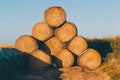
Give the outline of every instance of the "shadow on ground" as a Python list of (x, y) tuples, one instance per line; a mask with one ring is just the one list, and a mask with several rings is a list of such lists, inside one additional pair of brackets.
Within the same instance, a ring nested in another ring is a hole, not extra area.
[[(63, 72), (57, 69), (51, 65), (47, 63), (42, 60), (35, 57), (26, 53), (21, 52), (13, 48), (2, 48), (0, 51), (0, 80), (63, 80), (60, 77), (60, 76), (62, 73)], [(39, 41), (39, 49), (43, 51), (49, 56), (51, 56), (50, 53), (50, 52), (48, 48), (44, 43)], [(38, 65), (37, 63), (41, 63), (41, 65), (48, 65), (47, 67), (41, 68), (37, 68), (37, 69), (32, 66), (31, 68), (30, 63), (31, 63), (30, 60), (30, 56), (35, 62), (36, 60), (36, 64), (32, 64), (35, 66), (39, 66)]]
[[(25, 65), (27, 65), (23, 68), (25, 69), (23, 69), (16, 74), (14, 78), (13, 76), (13, 80), (62, 80), (60, 77), (60, 76), (62, 73), (63, 72), (59, 70), (50, 65), (51, 66), (43, 68), (37, 69), (36, 69), (28, 65), (30, 64), (26, 63)], [(38, 64), (39, 62), (45, 65), (49, 65), (49, 64), (44, 62), (44, 61), (38, 59), (32, 56), (29, 57), (33, 57), (36, 62), (37, 60)]]
[[(62, 73), (63, 72), (57, 69), (51, 65), (45, 62), (44, 61), (37, 58), (31, 55), (26, 56), (24, 57), (25, 65), (24, 63), (24, 68), (17, 73), (13, 80), (62, 80), (60, 77), (60, 76)], [(48, 56), (51, 56), (52, 63), (54, 59), (53, 60), (49, 49), (45, 43), (36, 39), (38, 45), (40, 50), (44, 51)], [(31, 64), (30, 60), (31, 62), (30, 58), (36, 62), (37, 63), (31, 65), (35, 65), (33, 66), (35, 67), (31, 66), (30, 62)], [(49, 65), (43, 68), (39, 68), (40, 64), (43, 65)], [(60, 63), (60, 60), (59, 61)]]

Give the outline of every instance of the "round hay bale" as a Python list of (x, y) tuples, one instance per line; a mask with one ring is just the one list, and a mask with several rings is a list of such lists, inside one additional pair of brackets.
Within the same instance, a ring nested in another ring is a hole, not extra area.
[(64, 67), (71, 67), (73, 65), (74, 61), (74, 57), (72, 53), (66, 49), (62, 49), (55, 58), (55, 62), (54, 60), (55, 63), (53, 63), (55, 66), (60, 68), (62, 67), (66, 68)]
[(38, 47), (37, 43), (31, 36), (27, 35), (23, 35), (21, 36), (17, 39), (15, 44), (15, 48), (21, 51), (22, 52), (28, 53), (29, 54), (38, 49)]
[(55, 32), (55, 36), (61, 40), (61, 41), (66, 42), (70, 41), (71, 39), (77, 35), (77, 31), (76, 27), (73, 23), (69, 22), (66, 22), (66, 23), (61, 26), (61, 27), (56, 29)]
[(84, 51), (81, 56), (79, 56), (77, 61), (78, 65), (90, 68), (91, 69), (93, 69), (99, 67), (101, 63), (101, 56), (98, 51), (97, 51), (93, 49), (88, 49)]
[(84, 38), (80, 36), (77, 36), (75, 37), (70, 41), (68, 45), (68, 49), (76, 55), (78, 56), (82, 53), (81, 52), (87, 49), (87, 42)]
[(49, 47), (51, 54), (51, 55), (56, 56), (64, 47), (65, 49), (65, 44), (57, 38), (56, 37), (52, 37), (52, 38), (45, 42), (45, 44)]
[(37, 23), (33, 26), (32, 31), (32, 36), (37, 39), (41, 41), (44, 41), (49, 39), (49, 38), (53, 36), (53, 30), (47, 23), (43, 22), (38, 22), (40, 23)]
[(53, 27), (58, 27), (64, 23), (66, 19), (66, 14), (63, 8), (58, 6), (53, 6), (49, 8), (45, 11), (44, 16), (44, 21), (48, 24)]
[(41, 50), (37, 50), (33, 52), (32, 52), (29, 58), (30, 62), (30, 66), (35, 69), (41, 69), (47, 67), (49, 67), (52, 63), (50, 54), (49, 56), (48, 53), (46, 53)]

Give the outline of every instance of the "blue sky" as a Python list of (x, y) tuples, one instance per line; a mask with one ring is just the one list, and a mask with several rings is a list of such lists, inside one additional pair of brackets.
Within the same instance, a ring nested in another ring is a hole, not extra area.
[(67, 16), (67, 21), (72, 22), (75, 24), (78, 30), (78, 35), (80, 35), (86, 38), (88, 37), (90, 38), (95, 37), (99, 37), (112, 36), (120, 34), (120, 0), (0, 0), (0, 44), (16, 43), (15, 42), (16, 40), (19, 36), (24, 35), (31, 35), (32, 28), (34, 24), (38, 22), (43, 21), (43, 16), (44, 12), (48, 7), (53, 6), (59, 6), (63, 7), (66, 12)]

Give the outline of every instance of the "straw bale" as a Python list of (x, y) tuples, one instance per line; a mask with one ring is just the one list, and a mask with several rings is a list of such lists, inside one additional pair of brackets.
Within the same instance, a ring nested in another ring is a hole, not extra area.
[(56, 37), (52, 37), (52, 38), (45, 42), (45, 43), (49, 48), (52, 56), (53, 54), (54, 56), (58, 54), (64, 47), (65, 49), (65, 44), (57, 38)]
[(15, 48), (21, 51), (22, 52), (28, 53), (29, 54), (38, 49), (38, 47), (37, 43), (31, 36), (27, 35), (23, 35), (21, 36), (17, 39), (15, 44)]
[(90, 68), (91, 69), (93, 69), (99, 67), (101, 63), (101, 56), (99, 52), (94, 49), (88, 49), (84, 51), (81, 56), (79, 56), (77, 61), (78, 65)]
[(76, 55), (78, 56), (82, 53), (81, 52), (87, 49), (87, 41), (85, 40), (86, 39), (80, 36), (77, 36), (73, 38), (68, 45), (68, 49)]
[(56, 57), (55, 62), (54, 60), (55, 63), (53, 64), (57, 67), (65, 67), (63, 68), (67, 67), (71, 67), (73, 65), (74, 61), (74, 57), (72, 53), (66, 49), (62, 49), (58, 54)]
[(66, 19), (66, 14), (63, 8), (58, 6), (53, 6), (49, 8), (45, 11), (44, 16), (44, 21), (50, 25), (50, 26), (54, 27), (58, 27), (64, 23)]
[(43, 41), (47, 40), (51, 37), (53, 36), (53, 31), (52, 27), (50, 27), (47, 23), (43, 22), (38, 22), (40, 23), (37, 23), (33, 26), (32, 31), (32, 36), (37, 39), (41, 41)]
[(76, 26), (72, 23), (71, 22), (67, 22), (59, 28), (58, 27), (55, 31), (55, 36), (61, 40), (61, 41), (66, 42), (70, 41), (71, 39), (77, 35), (77, 30)]

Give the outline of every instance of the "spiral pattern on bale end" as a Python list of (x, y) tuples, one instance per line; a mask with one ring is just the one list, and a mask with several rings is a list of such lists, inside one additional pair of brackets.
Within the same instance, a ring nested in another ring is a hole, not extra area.
[(77, 61), (78, 65), (90, 68), (91, 69), (93, 69), (99, 67), (101, 63), (101, 57), (99, 52), (93, 49), (88, 49), (84, 51), (81, 56), (79, 56)]
[(65, 44), (57, 38), (55, 37), (50, 38), (47, 42), (46, 40), (45, 44), (49, 47), (51, 54), (51, 55), (56, 56), (64, 47), (65, 49)]
[(65, 23), (60, 27), (55, 30), (55, 36), (61, 40), (61, 41), (66, 42), (70, 41), (71, 39), (77, 35), (77, 30), (76, 26), (72, 23), (71, 22), (67, 22)]
[(58, 6), (53, 6), (49, 8), (45, 11), (44, 16), (44, 21), (48, 24), (53, 27), (58, 27), (64, 23), (66, 19), (66, 14), (63, 8)]
[(70, 41), (68, 45), (68, 49), (76, 55), (79, 56), (80, 55), (82, 51), (86, 50), (88, 45), (87, 46), (87, 42), (83, 37), (79, 36), (74, 37), (71, 41)]
[(38, 22), (40, 23), (37, 23), (33, 26), (32, 31), (32, 36), (37, 39), (41, 41), (45, 41), (49, 39), (49, 38), (53, 36), (53, 30), (47, 23), (43, 22)]
[(31, 36), (27, 35), (23, 35), (21, 36), (17, 39), (15, 44), (15, 48), (21, 51), (22, 52), (28, 53), (29, 54), (38, 49), (38, 44), (37, 43)]

